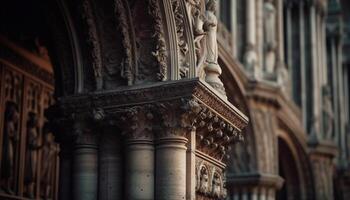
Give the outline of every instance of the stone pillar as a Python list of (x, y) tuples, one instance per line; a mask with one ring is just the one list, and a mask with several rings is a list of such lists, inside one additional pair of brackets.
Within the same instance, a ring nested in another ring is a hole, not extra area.
[(261, 75), (259, 70), (257, 69), (258, 67), (258, 59), (256, 49), (256, 20), (255, 16), (256, 12), (256, 1), (254, 0), (247, 0), (246, 3), (246, 44), (246, 48), (244, 58), (244, 63), (246, 68), (250, 71), (253, 78), (257, 78)]
[(125, 199), (132, 200), (150, 200), (155, 199), (154, 195), (155, 187), (154, 189), (155, 182), (154, 178), (155, 170), (155, 159), (153, 135), (153, 115), (151, 111), (151, 107), (145, 106), (143, 107), (137, 107), (129, 108), (121, 117), (122, 122), (121, 127), (125, 141), (125, 160), (126, 158), (125, 167)]
[(195, 156), (196, 148), (196, 131), (194, 130), (192, 130), (187, 138), (189, 139), (189, 141), (187, 145), (187, 155), (186, 160), (187, 158), (187, 164), (186, 168), (187, 172), (186, 182), (187, 188), (187, 195), (186, 200), (195, 200), (196, 198), (196, 177), (192, 175), (196, 173), (196, 154)]
[(59, 190), (58, 194), (59, 196), (59, 200), (62, 200), (71, 199), (71, 195), (72, 193), (71, 189), (72, 185), (71, 181), (72, 161), (72, 150), (70, 145), (66, 143), (62, 143), (60, 144), (59, 163)]
[(286, 16), (286, 22), (287, 38), (286, 37), (287, 43), (287, 58), (286, 62), (288, 66), (289, 70), (290, 69), (293, 63), (292, 62), (292, 47), (291, 49), (292, 43), (292, 18), (291, 7), (291, 3), (290, 3), (286, 5), (286, 10), (285, 8)]
[(125, 175), (126, 181), (126, 199), (131, 200), (150, 200), (154, 199), (154, 150), (153, 141), (149, 139), (128, 139), (126, 143), (126, 171)]
[(306, 87), (309, 81), (306, 76), (307, 72), (306, 65), (306, 54), (305, 33), (305, 12), (304, 14), (305, 5), (303, 1), (299, 1), (299, 17), (300, 33), (299, 31), (300, 39), (300, 55), (301, 83), (301, 96), (302, 116), (303, 124), (306, 131), (307, 125), (307, 87)]
[(188, 140), (185, 137), (173, 135), (159, 137), (156, 142), (156, 190), (156, 199), (163, 200), (176, 200), (185, 199), (186, 197), (186, 144)]
[(109, 126), (105, 128), (105, 129), (102, 135), (101, 134), (100, 144), (99, 151), (99, 200), (122, 199), (122, 195), (123, 193), (122, 189), (123, 181), (123, 164), (121, 150), (122, 147), (121, 142), (120, 133), (116, 127)]
[(73, 172), (72, 176), (73, 184), (73, 200), (97, 200), (98, 190), (98, 151), (96, 137), (94, 134), (82, 128), (78, 132), (76, 136), (76, 140), (74, 145), (73, 156)]
[(333, 159), (337, 153), (337, 149), (336, 144), (323, 142), (316, 145), (310, 147), (310, 158), (314, 174), (315, 191), (316, 199), (321, 200), (332, 200), (334, 197), (333, 191), (334, 187), (333, 188), (334, 172), (333, 174), (334, 168)]
[(313, 139), (317, 139), (319, 137), (320, 125), (318, 118), (320, 114), (320, 100), (322, 99), (320, 93), (321, 90), (319, 84), (319, 65), (318, 60), (317, 31), (317, 20), (316, 9), (314, 4), (313, 3), (310, 7), (310, 18), (311, 34), (310, 38), (311, 38), (312, 63), (312, 67), (313, 97), (313, 122), (311, 130), (313, 135), (312, 134)]

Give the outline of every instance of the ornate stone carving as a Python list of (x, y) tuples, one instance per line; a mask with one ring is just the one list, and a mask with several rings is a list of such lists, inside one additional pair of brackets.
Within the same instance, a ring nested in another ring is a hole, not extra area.
[(154, 26), (154, 31), (153, 36), (156, 40), (156, 47), (154, 51), (153, 50), (152, 55), (156, 57), (158, 64), (159, 68), (158, 79), (164, 82), (167, 78), (167, 56), (165, 40), (161, 14), (158, 2), (160, 1), (155, 0), (150, 0), (149, 3), (149, 12), (150, 14), (153, 18), (155, 23)]
[(179, 49), (179, 53), (180, 65), (179, 69), (181, 78), (185, 78), (188, 77), (189, 73), (189, 64), (188, 60), (187, 55), (189, 51), (189, 48), (185, 34), (185, 23), (184, 25), (185, 17), (183, 13), (182, 14), (181, 1), (176, 0), (172, 0), (172, 7), (174, 15), (176, 28), (177, 37), (177, 41)]
[(218, 21), (215, 15), (216, 7), (216, 0), (209, 0), (206, 4), (206, 9), (205, 16), (206, 18), (204, 24), (204, 29), (206, 32), (206, 50), (207, 50), (205, 67), (204, 69), (206, 73), (205, 81), (208, 83), (226, 98), (226, 94), (224, 86), (219, 77), (221, 75), (222, 71), (218, 63), (218, 54), (217, 37), (217, 33)]
[[(73, 112), (82, 113), (86, 112), (93, 107), (97, 107), (104, 108), (106, 112), (113, 112), (113, 110), (118, 110), (121, 106), (126, 107), (138, 103), (138, 104), (143, 103), (144, 104), (154, 102), (155, 98), (159, 102), (166, 101), (170, 99), (187, 98), (195, 98), (204, 105), (213, 109), (214, 112), (219, 114), (219, 117), (226, 121), (239, 132), (245, 127), (248, 120), (239, 110), (226, 101), (224, 101), (212, 92), (207, 86), (197, 79), (188, 80), (179, 82), (168, 82), (161, 85), (157, 84), (128, 89), (118, 90), (102, 93), (92, 93), (88, 96), (78, 95), (67, 98), (62, 98), (60, 102), (63, 106), (63, 112), (67, 114)], [(103, 107), (115, 105), (106, 109)]]
[(209, 181), (209, 172), (206, 166), (205, 167), (204, 165), (200, 167), (199, 172), (199, 177), (198, 190), (200, 193), (207, 194), (210, 192)]
[(96, 81), (96, 89), (100, 90), (103, 86), (102, 71), (102, 64), (101, 51), (99, 38), (97, 33), (97, 29), (94, 16), (93, 13), (89, 0), (84, 0), (82, 4), (83, 12), (82, 11), (82, 16), (85, 21), (87, 27), (88, 43), (91, 49), (92, 67), (93, 65), (94, 74)]
[(267, 74), (271, 74), (275, 72), (276, 58), (276, 50), (277, 46), (276, 37), (276, 10), (272, 0), (265, 0), (264, 7), (264, 32), (265, 52), (265, 70)]
[(2, 156), (1, 169), (1, 180), (3, 180), (1, 187), (6, 193), (10, 194), (14, 194), (14, 190), (13, 186), (14, 180), (15, 156), (17, 152), (16, 146), (19, 139), (19, 125), (18, 127), (19, 119), (19, 114), (18, 105), (12, 102), (7, 102), (5, 109), (5, 118), (3, 134)]
[[(51, 85), (53, 85), (54, 81), (54, 78), (52, 74), (30, 62), (29, 62), (19, 55), (12, 51), (4, 45), (3, 45), (1, 41), (2, 39), (0, 35), (0, 47), (1, 45), (0, 52), (0, 53), (4, 59), (5, 57), (7, 62), (8, 61), (14, 65), (20, 67), (22, 70), (34, 75), (47, 83)], [(18, 94), (22, 93), (20, 91), (22, 90), (17, 90)], [(5, 83), (10, 83), (12, 82), (5, 81)], [(4, 64), (5, 66), (8, 64)], [(3, 63), (1, 60), (0, 62)], [(15, 78), (17, 77), (12, 77)]]
[(153, 106), (151, 105), (147, 105), (143, 106), (137, 106), (129, 108), (128, 108), (120, 113), (120, 119), (119, 123), (121, 128), (122, 128), (123, 132), (122, 134), (128, 139), (152, 139), (153, 137), (152, 132), (152, 128), (154, 125), (153, 121), (154, 117), (153, 110)]
[(25, 176), (26, 196), (33, 199), (35, 194), (35, 183), (37, 178), (38, 156), (38, 149), (40, 148), (39, 139), (39, 135), (38, 118), (36, 113), (30, 112), (28, 117), (29, 117), (27, 124), (27, 130), (26, 149), (25, 162), (26, 166), (25, 171)]
[(115, 12), (117, 16), (119, 23), (119, 27), (121, 31), (123, 38), (122, 43), (125, 50), (125, 57), (122, 63), (121, 64), (121, 76), (127, 80), (127, 85), (132, 85), (134, 81), (136, 63), (135, 59), (135, 50), (132, 38), (133, 34), (132, 35), (133, 31), (131, 28), (131, 24), (130, 20), (131, 20), (128, 13), (129, 8), (127, 2), (123, 0), (115, 0)]
[(323, 124), (324, 128), (323, 127), (324, 134), (323, 138), (327, 140), (332, 140), (333, 138), (333, 131), (334, 115), (332, 103), (330, 87), (328, 85), (322, 87), (323, 97), (323, 120), (324, 120)]
[(51, 131), (50, 130), (48, 123), (45, 123), (43, 129), (44, 138), (42, 148), (41, 169), (41, 176), (40, 181), (42, 190), (41, 191), (41, 197), (44, 199), (48, 199), (52, 198), (54, 194), (53, 193), (54, 189), (53, 186), (53, 182), (55, 171), (55, 167), (58, 150), (57, 146), (54, 142), (54, 137)]
[(196, 177), (197, 175), (196, 185), (197, 199), (225, 199), (227, 195), (226, 189), (225, 186), (225, 174), (222, 166), (217, 165), (217, 163), (205, 160), (200, 157), (196, 157)]

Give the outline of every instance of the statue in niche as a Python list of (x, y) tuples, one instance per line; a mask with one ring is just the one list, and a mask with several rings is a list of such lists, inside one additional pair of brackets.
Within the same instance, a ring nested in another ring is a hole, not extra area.
[(19, 112), (17, 104), (13, 102), (6, 102), (4, 126), (2, 154), (1, 169), (1, 189), (5, 191), (6, 193), (10, 194), (14, 194), (13, 190), (14, 172), (14, 167), (17, 143), (19, 139), (18, 125), (19, 121)]
[(30, 112), (28, 116), (29, 118), (27, 122), (27, 132), (26, 143), (25, 164), (25, 181), (26, 191), (27, 197), (32, 198), (34, 198), (34, 189), (36, 178), (37, 173), (38, 154), (37, 150), (40, 148), (39, 141), (38, 121), (36, 113)]
[(332, 106), (331, 93), (330, 88), (327, 84), (327, 86), (323, 86), (322, 91), (323, 89), (323, 116), (324, 124), (323, 122), (324, 128), (324, 139), (326, 139), (331, 140), (332, 138), (333, 128), (334, 114)]
[(203, 55), (201, 42), (205, 35), (206, 34), (203, 29), (204, 22), (204, 18), (203, 15), (202, 15), (199, 7), (195, 7), (193, 11), (193, 27), (194, 41), (196, 57), (196, 62), (197, 66), (201, 64), (202, 62)]
[(217, 36), (217, 29), (218, 23), (217, 19), (215, 15), (216, 7), (216, 1), (214, 0), (209, 0), (206, 4), (206, 13), (205, 15), (206, 19), (204, 25), (204, 29), (206, 32), (206, 47), (207, 51), (206, 62), (210, 65), (218, 65), (218, 57)]
[(57, 153), (57, 150), (56, 145), (54, 142), (54, 138), (53, 134), (50, 130), (48, 124), (49, 123), (45, 123), (43, 129), (44, 139), (42, 147), (42, 152), (41, 173), (41, 180), (40, 178), (42, 191), (41, 197), (45, 200), (49, 200), (52, 196), (52, 185), (53, 173), (55, 169), (55, 161)]
[(208, 193), (209, 189), (209, 176), (207, 168), (204, 166), (203, 165), (200, 169), (200, 178), (199, 182), (200, 182), (199, 190), (200, 192), (205, 194)]
[(265, 58), (265, 71), (269, 74), (270, 74), (274, 73), (275, 69), (276, 61), (276, 49), (277, 45), (276, 40), (276, 10), (272, 0), (265, 0), (264, 7), (264, 38)]
[(213, 176), (212, 185), (212, 194), (216, 197), (220, 197), (222, 196), (221, 191), (221, 181), (220, 176), (216, 171)]

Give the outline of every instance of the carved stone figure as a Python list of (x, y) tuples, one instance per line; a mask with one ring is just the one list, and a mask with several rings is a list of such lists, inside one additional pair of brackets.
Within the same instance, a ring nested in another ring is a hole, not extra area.
[(44, 140), (42, 148), (42, 152), (41, 173), (41, 186), (43, 189), (41, 194), (42, 198), (46, 200), (53, 196), (52, 195), (52, 182), (53, 174), (55, 167), (55, 161), (57, 154), (57, 150), (56, 146), (54, 142), (54, 137), (52, 133), (49, 129), (48, 124), (46, 123), (43, 128)]
[(222, 184), (221, 183), (220, 175), (219, 174), (215, 172), (213, 176), (212, 185), (212, 193), (214, 197), (220, 198), (222, 196), (221, 187)]
[(204, 194), (207, 194), (209, 191), (209, 176), (208, 171), (206, 167), (202, 166), (200, 170), (200, 182), (199, 191)]
[(201, 53), (202, 47), (201, 42), (203, 38), (205, 35), (205, 33), (203, 29), (204, 23), (204, 18), (201, 13), (199, 8), (195, 7), (193, 11), (193, 28), (194, 40), (196, 55), (196, 62), (197, 66), (201, 63), (203, 55), (202, 51)]
[(324, 139), (332, 139), (333, 125), (334, 118), (334, 114), (332, 106), (332, 102), (331, 98), (330, 87), (328, 86), (324, 86), (323, 89), (323, 116), (324, 124), (323, 122), (324, 128)]
[(224, 86), (219, 77), (221, 75), (222, 71), (218, 63), (218, 54), (217, 37), (217, 33), (218, 21), (215, 15), (216, 7), (216, 0), (207, 0), (206, 7), (204, 29), (206, 33), (206, 54), (205, 67), (204, 69), (206, 74), (205, 81), (211, 85), (215, 89), (220, 93), (227, 99), (225, 90)]
[(9, 194), (13, 194), (13, 188), (14, 170), (14, 166), (16, 151), (16, 145), (19, 138), (18, 131), (18, 124), (19, 120), (18, 105), (13, 102), (7, 102), (5, 112), (5, 117), (3, 137), (2, 162), (1, 160), (1, 186), (4, 191)]
[(276, 10), (274, 5), (273, 4), (273, 0), (266, 0), (264, 4), (264, 32), (265, 52), (265, 69), (267, 73), (271, 74), (273, 73), (275, 69), (276, 59), (276, 46), (277, 48), (276, 41)]
[(38, 156), (37, 151), (40, 147), (39, 142), (38, 121), (37, 116), (35, 113), (31, 112), (29, 114), (29, 118), (27, 122), (26, 150), (25, 159), (25, 177), (26, 193), (29, 198), (34, 198), (34, 189), (36, 178), (37, 166), (38, 160), (37, 156)]
[(216, 1), (214, 0), (209, 0), (206, 5), (206, 12), (205, 17), (206, 15), (206, 20), (204, 24), (204, 28), (207, 34), (206, 35), (206, 40), (207, 54), (206, 61), (208, 64), (212, 64), (217, 65), (218, 54), (217, 39), (217, 29), (218, 23), (217, 19), (215, 15), (216, 7)]

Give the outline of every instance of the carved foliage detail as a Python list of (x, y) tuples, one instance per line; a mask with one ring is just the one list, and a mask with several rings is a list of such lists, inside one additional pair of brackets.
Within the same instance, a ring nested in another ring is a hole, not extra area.
[(154, 21), (154, 31), (153, 36), (156, 40), (156, 47), (152, 54), (156, 59), (158, 63), (159, 68), (159, 72), (157, 76), (159, 80), (164, 81), (167, 79), (167, 57), (166, 46), (163, 27), (161, 14), (158, 2), (160, 2), (156, 0), (150, 0), (149, 3), (149, 14), (153, 17)]
[(180, 69), (179, 67), (181, 79), (182, 78), (184, 78), (188, 77), (189, 70), (189, 66), (188, 57), (187, 59), (189, 48), (188, 43), (185, 34), (185, 22), (184, 24), (185, 16), (181, 8), (182, 4), (181, 1), (176, 0), (172, 0), (172, 9), (174, 14), (176, 29), (178, 48), (179, 46), (180, 64)]
[(102, 89), (103, 85), (102, 78), (102, 64), (101, 51), (99, 38), (97, 33), (97, 29), (95, 21), (95, 17), (94, 17), (92, 8), (90, 4), (89, 0), (84, 0), (82, 4), (83, 12), (82, 11), (82, 16), (85, 21), (87, 28), (88, 43), (91, 49), (90, 53), (92, 58), (92, 64), (94, 72), (94, 75), (96, 79), (96, 88), (98, 89)]
[(135, 68), (132, 66), (136, 64), (134, 60), (134, 57), (135, 51), (133, 47), (132, 32), (130, 19), (128, 11), (129, 9), (126, 2), (123, 1), (125, 0), (116, 0), (115, 5), (115, 11), (118, 18), (119, 23), (119, 27), (122, 33), (123, 37), (122, 43), (125, 50), (125, 58), (122, 64), (121, 69), (121, 75), (127, 80), (128, 84), (128, 85), (132, 85), (134, 80), (135, 72)]

